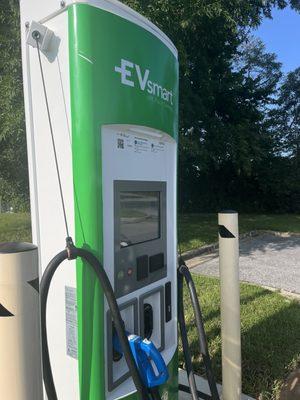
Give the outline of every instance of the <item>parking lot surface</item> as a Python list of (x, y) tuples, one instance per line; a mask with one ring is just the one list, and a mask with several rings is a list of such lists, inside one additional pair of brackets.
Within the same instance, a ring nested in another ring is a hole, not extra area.
[[(300, 237), (283, 237), (270, 234), (265, 234), (254, 237), (240, 240), (240, 280), (287, 291), (300, 294)], [(192, 272), (206, 275), (219, 276), (219, 266), (218, 253), (199, 258), (199, 262), (193, 267)]]

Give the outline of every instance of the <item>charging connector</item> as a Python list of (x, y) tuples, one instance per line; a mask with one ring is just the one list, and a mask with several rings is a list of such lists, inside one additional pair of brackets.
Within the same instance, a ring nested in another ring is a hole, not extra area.
[(149, 340), (150, 340), (151, 336), (152, 336), (154, 323), (153, 318), (153, 308), (151, 304), (145, 303), (144, 306), (144, 337)]
[[(159, 351), (152, 342), (147, 339), (143, 339), (139, 336), (126, 332), (131, 351), (135, 360), (138, 369), (143, 381), (144, 385), (149, 389), (157, 387), (163, 384), (168, 380), (169, 376), (168, 369)], [(115, 354), (122, 354), (122, 347), (115, 329), (113, 337), (113, 346)]]

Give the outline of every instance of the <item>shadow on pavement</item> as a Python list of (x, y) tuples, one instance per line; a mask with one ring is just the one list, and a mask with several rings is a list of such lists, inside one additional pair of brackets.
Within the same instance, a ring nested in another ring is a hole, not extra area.
[(265, 235), (260, 235), (256, 237), (248, 238), (244, 239), (240, 241), (240, 256), (247, 256), (257, 252), (278, 251), (291, 249), (295, 248), (300, 247), (300, 237), (284, 237), (276, 236), (268, 234), (263, 234)]

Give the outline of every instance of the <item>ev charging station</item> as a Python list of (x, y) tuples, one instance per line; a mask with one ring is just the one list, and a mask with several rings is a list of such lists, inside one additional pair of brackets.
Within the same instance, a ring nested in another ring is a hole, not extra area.
[[(100, 260), (113, 288), (126, 330), (152, 342), (168, 367), (169, 379), (160, 391), (163, 398), (176, 399), (178, 395), (177, 328), (177, 254), (176, 198), (178, 109), (178, 64), (176, 48), (164, 33), (142, 16), (115, 0), (68, 0), (64, 2), (57, 0), (21, 0), (22, 48), (33, 238), (39, 249), (41, 276), (52, 258), (62, 246), (67, 236), (72, 235), (77, 246), (89, 250)], [(90, 400), (136, 398), (136, 390), (123, 355), (113, 344), (114, 330), (111, 313), (95, 273), (78, 260), (65, 262), (55, 275), (49, 294), (47, 311), (48, 343), (58, 400)], [(67, 224), (67, 235), (59, 185), (55, 170), (55, 156), (59, 167)], [(49, 130), (48, 110), (50, 115), (56, 149), (54, 153)]]

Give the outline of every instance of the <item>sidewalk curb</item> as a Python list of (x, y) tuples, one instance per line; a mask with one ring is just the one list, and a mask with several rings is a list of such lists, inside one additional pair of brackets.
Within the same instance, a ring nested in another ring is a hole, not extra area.
[[(257, 236), (261, 235), (268, 234), (281, 237), (300, 237), (300, 233), (288, 232), (283, 232), (268, 230), (252, 230), (254, 231), (247, 232), (239, 235), (239, 239), (242, 240), (246, 238), (256, 237)], [(201, 255), (209, 254), (214, 252), (218, 249), (219, 245), (218, 242), (216, 242), (211, 244), (203, 246), (197, 249), (191, 250), (183, 253), (182, 256), (185, 261), (191, 260), (192, 259)]]
[[(300, 293), (299, 293), (288, 291), (284, 289), (280, 289), (264, 285), (261, 285), (261, 287), (267, 290), (278, 293), (285, 297), (292, 299), (290, 300), (295, 300), (299, 302), (300, 302)], [(250, 282), (244, 281), (243, 283), (251, 284)]]
[[(203, 246), (197, 249), (191, 250), (183, 253), (182, 258), (186, 261), (199, 256), (202, 255), (211, 253), (215, 252), (218, 248), (219, 246), (218, 242), (216, 242), (211, 244)], [(251, 231), (246, 233), (240, 234), (239, 239), (241, 240), (245, 238), (250, 237), (258, 236), (262, 231)]]

